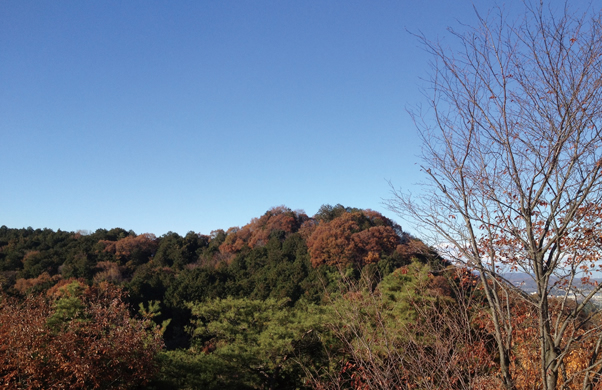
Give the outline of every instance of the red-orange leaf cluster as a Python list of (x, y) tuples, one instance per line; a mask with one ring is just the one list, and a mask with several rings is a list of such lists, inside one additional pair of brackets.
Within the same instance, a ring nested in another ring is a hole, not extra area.
[[(63, 281), (49, 291), (48, 296), (31, 296), (22, 301), (2, 296), (0, 302), (0, 387), (8, 389), (39, 389), (62, 388), (76, 389), (127, 388), (146, 383), (156, 371), (155, 355), (163, 346), (160, 332), (149, 319), (138, 320), (131, 317), (119, 288), (106, 283), (90, 287), (74, 281)], [(73, 311), (65, 310), (70, 304)], [(50, 320), (59, 318), (55, 322), (51, 325)], [(61, 310), (71, 315), (61, 315)]]
[(234, 253), (239, 251), (246, 246), (253, 248), (266, 244), (269, 240), (271, 234), (275, 231), (282, 231), (287, 234), (297, 232), (303, 223), (309, 219), (307, 215), (301, 212), (291, 210), (283, 206), (279, 206), (268, 210), (264, 215), (259, 218), (255, 218), (248, 224), (240, 228), (230, 228), (227, 233), (227, 237), (220, 247), (220, 252), (225, 253)]
[(145, 233), (137, 236), (128, 236), (117, 241), (112, 241), (106, 240), (100, 241), (104, 246), (104, 251), (111, 253), (121, 258), (126, 258), (132, 255), (132, 253), (137, 252), (147, 253), (151, 254), (155, 252), (157, 248), (157, 241), (155, 235), (150, 233)]
[(380, 260), (382, 254), (391, 254), (401, 242), (401, 238), (396, 232), (391, 221), (371, 210), (355, 212), (348, 212), (330, 221), (319, 223), (307, 240), (307, 244), (313, 266), (324, 264), (342, 266), (354, 264), (360, 267), (366, 264), (374, 263)]
[(226, 238), (219, 248), (221, 255), (230, 258), (244, 248), (253, 248), (267, 244), (272, 234), (276, 232), (283, 232), (285, 236), (298, 232), (306, 242), (313, 267), (324, 264), (340, 266), (353, 265), (360, 267), (377, 262), (385, 255), (390, 255), (397, 249), (402, 256), (419, 253), (424, 250), (425, 254), (430, 251), (422, 244), (421, 248), (414, 248), (411, 244), (420, 243), (416, 240), (402, 239), (403, 234), (399, 226), (381, 214), (371, 210), (351, 209), (338, 205), (334, 207), (322, 206), (322, 212), (311, 218), (302, 212), (291, 210), (283, 206), (272, 208), (261, 217), (253, 219), (250, 223), (240, 228), (230, 228), (226, 233)]

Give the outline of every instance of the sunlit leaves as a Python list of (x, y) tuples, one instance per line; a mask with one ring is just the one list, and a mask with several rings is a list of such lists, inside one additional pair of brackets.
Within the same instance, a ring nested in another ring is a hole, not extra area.
[(357, 212), (346, 212), (332, 220), (319, 223), (307, 240), (307, 244), (313, 266), (324, 264), (341, 266), (354, 265), (361, 268), (366, 264), (378, 262), (383, 254), (391, 254), (401, 242), (401, 238), (394, 229), (392, 222), (381, 215), (372, 211), (365, 212), (359, 211)]
[(58, 285), (48, 292), (48, 296), (29, 297), (21, 302), (4, 296), (0, 298), (0, 381), (4, 388), (15, 389), (25, 388), (32, 389), (65, 388), (84, 389), (109, 388), (128, 388), (147, 382), (156, 370), (154, 358), (162, 345), (160, 331), (148, 320), (139, 320), (131, 317), (120, 290), (106, 283), (93, 287), (87, 287), (75, 280)]

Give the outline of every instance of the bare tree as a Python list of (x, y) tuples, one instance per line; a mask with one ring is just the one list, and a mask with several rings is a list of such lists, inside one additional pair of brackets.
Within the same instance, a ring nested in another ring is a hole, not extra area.
[[(602, 286), (587, 282), (592, 270), (600, 269), (602, 208), (602, 29), (600, 12), (586, 12), (579, 15), (566, 7), (557, 12), (539, 4), (525, 3), (525, 11), (519, 20), (509, 22), (499, 8), (487, 16), (478, 15), (478, 24), (461, 33), (449, 30), (459, 43), (460, 50), (453, 51), (422, 36), (418, 37), (434, 58), (428, 93), (429, 109), (413, 111), (413, 115), (423, 141), (422, 167), (426, 175), (424, 190), (417, 196), (395, 189), (388, 206), (405, 219), (416, 224), (423, 234), (431, 233), (432, 243), (447, 256), (478, 271), (485, 291), (495, 332), (502, 381), (507, 389), (515, 388), (511, 370), (514, 325), (508, 300), (503, 296), (509, 287), (499, 275), (505, 269), (521, 270), (532, 276), (537, 289), (537, 294), (523, 297), (534, 307), (538, 317), (540, 373), (544, 390), (565, 387), (579, 379), (584, 390), (595, 387), (602, 371), (601, 340), (602, 333), (596, 313), (586, 311), (592, 298)], [(586, 365), (576, 371), (564, 370), (567, 357), (583, 346), (590, 346)]]
[(337, 345), (336, 349), (326, 350), (329, 362), (318, 369), (305, 366), (307, 378), (313, 388), (327, 390), (348, 388), (357, 389), (455, 389), (459, 390), (499, 388), (499, 382), (491, 374), (494, 363), (488, 347), (490, 338), (476, 323), (472, 306), (480, 306), (482, 302), (475, 289), (467, 288), (466, 284), (472, 285), (474, 278), (461, 269), (453, 269), (438, 272), (443, 276), (433, 276), (428, 266), (413, 263), (396, 271), (387, 277), (375, 288), (373, 279), (366, 275), (359, 281), (343, 279), (340, 295), (336, 293), (328, 308), (328, 315), (324, 317), (325, 335), (329, 335), (339, 342), (328, 342)]

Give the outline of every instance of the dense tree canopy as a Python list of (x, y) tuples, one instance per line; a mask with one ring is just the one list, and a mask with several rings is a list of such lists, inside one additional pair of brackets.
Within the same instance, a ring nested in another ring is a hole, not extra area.
[[(7, 386), (15, 388), (62, 386), (100, 388), (135, 386), (152, 379), (152, 388), (301, 388), (307, 385), (307, 367), (330, 366), (328, 355), (339, 355), (339, 343), (322, 324), (324, 320), (324, 305), (330, 305), (329, 294), (338, 294), (344, 281), (370, 277), (373, 290), (385, 275), (416, 260), (444, 264), (436, 254), (384, 216), (375, 211), (324, 205), (314, 217), (281, 206), (273, 208), (242, 227), (214, 231), (207, 235), (190, 232), (184, 236), (171, 232), (159, 237), (118, 228), (84, 232), (0, 228), (0, 287), (3, 293), (0, 309), (2, 337), (11, 338), (1, 351), (5, 364), (0, 376)], [(8, 350), (19, 349), (19, 361), (12, 358)], [(17, 329), (38, 329), (20, 335)], [(83, 368), (91, 365), (99, 366), (92, 371)], [(145, 370), (137, 369), (145, 361)], [(167, 349), (159, 352), (163, 342)]]
[(96, 389), (105, 388), (129, 388), (149, 382), (158, 368), (153, 358), (163, 345), (160, 332), (151, 320), (132, 318), (119, 288), (106, 283), (89, 287), (78, 281), (63, 281), (50, 289), (46, 295), (29, 296), (23, 301), (0, 295), (0, 382), (3, 388), (14, 389), (20, 388), (37, 389), (62, 388)]
[(343, 212), (332, 220), (321, 219), (309, 237), (307, 242), (312, 264), (316, 266), (323, 264), (343, 266), (352, 265), (362, 267), (367, 264), (378, 262), (383, 255), (391, 255), (404, 238), (398, 234), (399, 229), (389, 220), (376, 212), (365, 210), (367, 211)]

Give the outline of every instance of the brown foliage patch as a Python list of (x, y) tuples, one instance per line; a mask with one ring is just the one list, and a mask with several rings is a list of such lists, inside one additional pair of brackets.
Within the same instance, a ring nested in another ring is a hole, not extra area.
[[(132, 387), (146, 383), (156, 371), (155, 355), (162, 347), (161, 333), (148, 318), (142, 320), (131, 318), (120, 288), (107, 284), (87, 288), (82, 284), (78, 283), (80, 295), (76, 297), (65, 293), (66, 284), (61, 282), (62, 286), (54, 288), (48, 298), (43, 296), (29, 297), (22, 301), (2, 296), (0, 302), (0, 387), (8, 389), (39, 389), (62, 388), (78, 389), (123, 388)], [(59, 311), (60, 304), (65, 305), (65, 299), (77, 299), (79, 310), (76, 318), (67, 318), (59, 328), (49, 327), (49, 319)]]
[(262, 217), (252, 219), (250, 223), (240, 228), (230, 228), (227, 232), (227, 236), (225, 240), (219, 247), (221, 253), (235, 253), (247, 246), (250, 248), (265, 245), (269, 240), (270, 235), (275, 231), (282, 231), (288, 234), (297, 232), (304, 222), (309, 219), (302, 211), (293, 211), (283, 206), (279, 206), (268, 210)]
[(137, 236), (129, 236), (117, 241), (101, 240), (100, 243), (104, 244), (104, 251), (111, 253), (118, 257), (128, 258), (135, 251), (150, 253), (149, 254), (156, 252), (158, 243), (155, 235), (150, 233), (145, 233)]
[[(401, 242), (390, 221), (376, 212), (370, 211), (363, 212), (346, 213), (328, 222), (322, 222), (314, 230), (307, 240), (307, 244), (313, 267), (323, 264), (343, 266), (354, 264), (359, 267), (379, 261), (382, 254), (391, 254)], [(380, 225), (387, 220), (390, 225)]]
[(51, 277), (47, 271), (35, 278), (28, 278), (30, 279), (21, 278), (17, 279), (14, 288), (22, 294), (24, 294), (30, 289), (36, 286), (52, 282), (55, 282), (61, 279), (61, 275), (55, 275)]

